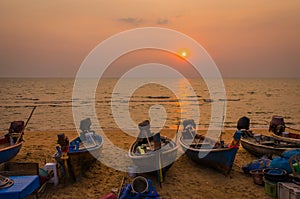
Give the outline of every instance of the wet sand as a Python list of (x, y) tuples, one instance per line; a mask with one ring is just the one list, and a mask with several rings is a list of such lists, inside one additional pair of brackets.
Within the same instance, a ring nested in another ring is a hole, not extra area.
[[(258, 158), (251, 155), (241, 146), (236, 156), (233, 168), (229, 176), (227, 176), (203, 165), (199, 165), (188, 159), (186, 155), (182, 155), (173, 165), (167, 173), (160, 189), (156, 176), (148, 176), (152, 181), (158, 192), (164, 199), (177, 199), (188, 198), (192, 199), (211, 198), (221, 198), (225, 199), (242, 198), (267, 198), (272, 198), (265, 194), (264, 187), (254, 184), (252, 177), (243, 173), (241, 167), (246, 164)], [(80, 199), (85, 198), (94, 199), (98, 199), (102, 196), (108, 193), (114, 188), (119, 188), (121, 184), (124, 174), (128, 179), (127, 183), (131, 180), (127, 174), (108, 167), (97, 160), (79, 181), (74, 183), (61, 183), (57, 186), (53, 186), (53, 184), (49, 184), (40, 198), (57, 199)], [(25, 142), (20, 152), (12, 161), (38, 162), (41, 168), (47, 162), (56, 162), (51, 156), (55, 153), (55, 149), (58, 133), (65, 133), (71, 139), (77, 136), (76, 132), (51, 131), (37, 132), (26, 131), (24, 137)], [(128, 136), (118, 130), (118, 136), (109, 136), (110, 140), (119, 144), (120, 146), (128, 149), (134, 138)], [(222, 137), (227, 143), (231, 140), (234, 130), (226, 130)], [(267, 129), (253, 130), (256, 133), (268, 134)], [(172, 134), (175, 130), (163, 130), (162, 135)]]

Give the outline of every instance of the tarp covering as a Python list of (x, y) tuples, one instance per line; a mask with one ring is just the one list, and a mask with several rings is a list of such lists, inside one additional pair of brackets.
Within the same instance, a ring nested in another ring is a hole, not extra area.
[(261, 158), (253, 161), (250, 163), (242, 167), (242, 168), (244, 172), (244, 173), (248, 173), (252, 170), (264, 169), (269, 167), (272, 161), (272, 160), (267, 158), (267, 156), (265, 156)]

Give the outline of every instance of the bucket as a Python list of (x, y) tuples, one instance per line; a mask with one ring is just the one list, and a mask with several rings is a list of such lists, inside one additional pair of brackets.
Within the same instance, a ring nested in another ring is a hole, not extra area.
[(148, 191), (148, 183), (147, 179), (141, 176), (137, 176), (139, 177), (134, 178), (132, 182), (132, 188), (133, 192), (138, 193), (143, 193)]
[(288, 180), (289, 180), (289, 176), (286, 170), (279, 168), (268, 168), (263, 170), (264, 176), (265, 179), (273, 182), (284, 182)]
[(263, 170), (259, 169), (257, 170), (251, 170), (250, 173), (252, 175), (254, 183), (258, 185), (259, 185), (263, 186), (264, 184), (263, 175), (264, 177)]
[(137, 170), (137, 166), (133, 165), (134, 166), (129, 166), (128, 169), (128, 175), (133, 178), (136, 177)]

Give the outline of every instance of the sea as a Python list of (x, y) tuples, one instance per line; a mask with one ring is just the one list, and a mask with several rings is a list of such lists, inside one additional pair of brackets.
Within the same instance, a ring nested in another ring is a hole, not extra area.
[[(222, 117), (222, 128), (236, 128), (237, 120), (244, 115), (250, 119), (250, 128), (267, 128), (273, 116), (282, 116), (287, 127), (300, 129), (300, 79), (223, 79), (224, 85), (223, 97), (219, 99), (212, 98), (213, 89), (211, 90), (203, 79), (165, 79), (161, 81), (148, 81), (132, 78), (120, 83), (118, 79), (111, 78), (101, 79), (98, 83), (92, 99), (88, 99), (78, 104), (74, 95), (75, 79), (71, 78), (1, 78), (0, 83), (0, 128), (1, 132), (7, 131), (12, 121), (22, 120), (26, 122), (33, 108), (36, 108), (26, 127), (27, 131), (45, 131), (72, 130), (76, 128), (74, 117), (74, 107), (81, 106), (82, 110), (90, 110), (88, 106), (95, 110), (95, 114), (90, 114), (100, 125), (104, 129), (112, 129), (119, 128), (119, 123), (135, 125), (147, 119), (151, 121), (162, 120), (162, 127), (168, 129), (175, 129), (184, 119), (195, 119), (199, 128), (206, 128), (210, 125), (214, 103), (223, 103), (223, 110), (219, 113)], [(127, 84), (131, 88), (133, 84), (133, 89), (125, 89)], [(199, 118), (195, 116), (195, 111), (199, 114)], [(172, 89), (171, 84), (177, 89)]]

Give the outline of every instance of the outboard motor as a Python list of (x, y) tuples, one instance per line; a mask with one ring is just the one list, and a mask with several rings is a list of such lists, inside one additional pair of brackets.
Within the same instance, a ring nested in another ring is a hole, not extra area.
[(248, 117), (244, 116), (245, 117), (242, 117), (238, 120), (237, 125), (237, 129), (240, 130), (242, 129), (249, 130), (250, 123), (250, 119)]
[(242, 137), (253, 137), (253, 134), (251, 130), (249, 130), (250, 124), (250, 119), (248, 117), (244, 116), (240, 118), (237, 123), (237, 129), (242, 132)]
[(183, 123), (184, 129), (182, 133), (183, 139), (194, 139), (194, 138), (196, 134), (196, 125), (193, 119), (189, 119), (191, 120), (184, 120)]
[(269, 132), (271, 131), (277, 135), (281, 135), (285, 130), (285, 125), (284, 118), (281, 116), (273, 116), (269, 126)]
[(8, 136), (8, 139), (12, 139), (12, 142), (15, 143), (18, 139), (19, 136), (21, 141), (22, 140), (22, 136), (24, 128), (24, 121), (14, 121), (12, 122), (11, 123), (9, 128), (9, 132), (7, 136)]
[(90, 130), (91, 123), (91, 119), (90, 118), (86, 118), (86, 119), (80, 121), (80, 129), (84, 132), (85, 131), (89, 132)]
[(138, 127), (140, 131), (138, 136), (137, 139), (139, 143), (140, 144), (147, 143), (147, 139), (152, 140), (152, 136), (153, 136), (150, 130), (150, 121), (148, 120), (144, 120), (144, 121), (138, 124)]

